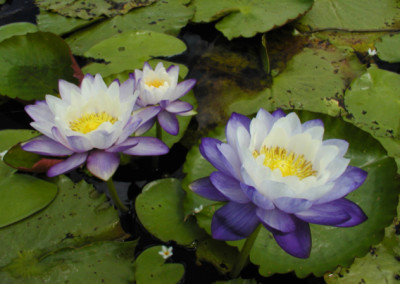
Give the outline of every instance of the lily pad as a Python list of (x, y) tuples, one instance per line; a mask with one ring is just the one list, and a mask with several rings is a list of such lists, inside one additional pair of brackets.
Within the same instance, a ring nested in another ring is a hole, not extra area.
[(7, 25), (0, 26), (0, 42), (6, 39), (16, 35), (24, 35), (28, 33), (33, 33), (38, 31), (37, 27), (33, 24), (24, 22), (20, 22), (16, 23), (12, 23)]
[[(399, 183), (396, 179), (396, 166), (393, 159), (389, 158), (380, 144), (368, 134), (356, 127), (337, 118), (333, 118), (322, 114), (316, 114), (308, 112), (300, 112), (301, 121), (305, 121), (316, 118), (323, 119), (325, 126), (325, 134), (324, 139), (334, 138), (345, 139), (351, 144), (346, 156), (351, 159), (351, 165), (359, 167), (368, 172), (368, 178), (362, 186), (347, 197), (357, 203), (365, 212), (369, 219), (364, 223), (358, 226), (350, 228), (338, 228), (326, 226), (311, 225), (311, 232), (313, 241), (311, 253), (309, 259), (299, 259), (286, 254), (275, 242), (272, 235), (265, 228), (260, 231), (250, 255), (251, 261), (259, 266), (260, 275), (269, 276), (275, 273), (286, 273), (295, 270), (297, 277), (304, 277), (311, 273), (321, 277), (326, 271), (332, 271), (339, 265), (345, 266), (350, 265), (354, 258), (362, 256), (369, 250), (370, 246), (378, 243), (382, 240), (385, 227), (390, 224), (395, 214)], [(209, 175), (214, 169), (201, 155), (197, 146), (189, 152), (184, 169), (188, 174), (183, 184), (186, 184), (199, 178)], [(206, 217), (203, 213), (204, 220), (199, 223), (200, 227), (208, 226), (208, 232), (211, 224), (211, 218), (206, 222)], [(243, 242), (229, 243), (240, 246)], [(222, 133), (222, 127), (214, 134)], [(185, 202), (194, 195), (188, 195)], [(196, 204), (203, 201), (195, 200)]]
[[(0, 161), (0, 206), (1, 210), (0, 219), (0, 228), (11, 224), (21, 220), (33, 214), (47, 206), (54, 198), (57, 193), (57, 187), (53, 184), (36, 178), (32, 176), (20, 174), (15, 174), (16, 170), (11, 168)], [(0, 151), (3, 151), (2, 155), (14, 144), (28, 139), (37, 135), (36, 132), (28, 130), (4, 130), (0, 132)]]
[(194, 0), (191, 4), (195, 6), (196, 10), (193, 20), (195, 22), (209, 22), (221, 19), (215, 27), (225, 35), (230, 40), (237, 37), (252, 37), (258, 33), (266, 32), (272, 29), (283, 25), (299, 17), (308, 11), (313, 4), (313, 0), (283, 0), (279, 1), (269, 0), (221, 0), (217, 1), (211, 0)]
[(40, 31), (49, 32), (60, 35), (66, 34), (90, 24), (94, 22), (94, 20), (83, 20), (85, 19), (67, 17), (56, 13), (49, 12), (45, 10), (40, 10), (40, 14), (36, 16), (37, 22), (37, 26)]
[(58, 80), (63, 79), (70, 82), (77, 82), (73, 75), (72, 62), (69, 48), (61, 38), (51, 33), (37, 32), (12, 37), (0, 42), (0, 60), (2, 63), (0, 66), (0, 91), (1, 95), (7, 96), (13, 98), (17, 98), (28, 101), (33, 100), (43, 100), (46, 94), (58, 94)]
[(143, 67), (143, 63), (153, 57), (162, 56), (169, 56), (181, 53), (186, 50), (186, 45), (181, 41), (175, 37), (160, 33), (148, 31), (138, 31), (136, 32), (127, 32), (116, 35), (97, 44), (90, 48), (85, 54), (86, 57), (91, 57), (100, 60), (104, 60), (105, 64), (99, 63), (92, 63), (86, 66), (82, 69), (84, 73), (90, 73), (94, 74), (99, 73), (105, 77), (113, 74), (117, 74), (123, 71), (129, 70), (140, 69)]
[(149, 283), (160, 284), (174, 284), (179, 283), (179, 280), (183, 277), (184, 273), (184, 268), (182, 264), (176, 263), (167, 263), (159, 253), (161, 250), (161, 246), (154, 246), (147, 249), (138, 256), (134, 264), (135, 280), (137, 284), (145, 284)]
[[(108, 274), (107, 278), (112, 276), (109, 269), (103, 269), (112, 262), (118, 264), (111, 271), (117, 271), (118, 276), (114, 275), (118, 281), (114, 283), (126, 283), (127, 279), (133, 278), (131, 265), (135, 243), (95, 243), (101, 241), (123, 239), (128, 236), (121, 228), (117, 211), (107, 202), (106, 196), (95, 191), (92, 186), (82, 181), (76, 184), (64, 176), (60, 176), (54, 180), (60, 191), (55, 200), (44, 210), (11, 226), (0, 229), (3, 241), (0, 247), (0, 279), (10, 279), (14, 281), (40, 283), (50, 278), (56, 282), (60, 282), (70, 279), (85, 279), (91, 282), (100, 282), (104, 276), (104, 272)], [(125, 282), (119, 280), (123, 278)]]
[(191, 245), (193, 241), (203, 239), (208, 236), (196, 225), (195, 219), (191, 218), (185, 219), (182, 206), (183, 199), (185, 194), (181, 187), (180, 181), (176, 179), (163, 179), (151, 182), (144, 187), (142, 193), (136, 198), (135, 206), (138, 218), (145, 228), (157, 238), (165, 242), (173, 240), (182, 245)]
[(400, 21), (398, 20), (400, 16), (400, 9), (396, 0), (315, 0), (312, 9), (304, 16), (300, 19), (299, 23), (302, 30), (311, 31), (327, 30), (328, 29), (336, 30), (359, 31), (371, 31), (392, 30), (400, 27)]
[(39, 6), (40, 8), (56, 12), (62, 15), (72, 17), (78, 17), (84, 19), (90, 19), (102, 16), (103, 15), (110, 17), (127, 13), (132, 9), (135, 8), (149, 5), (153, 3), (158, 0), (114, 0), (110, 1), (104, 0), (87, 0), (83, 1), (77, 0), (60, 1), (56, 0), (35, 0), (35, 4)]
[(156, 2), (152, 5), (133, 10), (126, 15), (118, 16), (104, 20), (99, 23), (74, 33), (65, 39), (75, 54), (82, 55), (94, 45), (119, 33), (142, 30), (146, 30), (169, 34), (174, 36), (178, 35), (182, 27), (184, 27), (192, 17), (194, 12), (194, 8), (187, 5), (188, 0), (165, 0)]
[(393, 34), (382, 37), (381, 42), (377, 42), (375, 45), (377, 49), (378, 55), (378, 56), (381, 60), (386, 61), (392, 63), (396, 62), (400, 62), (400, 34)]
[[(348, 268), (340, 267), (333, 272), (325, 274), (324, 278), (327, 284), (340, 283), (394, 283), (392, 284), (398, 283), (400, 272), (399, 260), (400, 256), (400, 237), (395, 228), (400, 227), (400, 218), (396, 217), (390, 227), (386, 228), (384, 240), (378, 245), (371, 247), (370, 251), (364, 258), (356, 258), (353, 264)], [(397, 215), (400, 216), (400, 202), (397, 211)]]
[(398, 91), (400, 88), (400, 75), (395, 73), (383, 70), (378, 68), (373, 64), (363, 75), (353, 81), (350, 88), (346, 91), (344, 99), (345, 106), (352, 118), (352, 120), (358, 127), (379, 137), (383, 137), (400, 138), (400, 114), (398, 110), (400, 109), (400, 95)]

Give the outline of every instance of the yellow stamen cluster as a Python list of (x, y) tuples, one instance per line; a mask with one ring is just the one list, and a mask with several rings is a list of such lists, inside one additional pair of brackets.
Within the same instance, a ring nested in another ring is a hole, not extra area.
[(102, 123), (107, 122), (114, 124), (117, 120), (116, 118), (105, 112), (100, 112), (102, 113), (93, 113), (85, 114), (79, 118), (69, 123), (70, 129), (74, 131), (80, 132), (84, 134), (88, 133), (98, 128)]
[(297, 176), (300, 180), (313, 175), (317, 175), (317, 171), (313, 170), (311, 162), (305, 160), (304, 155), (297, 155), (292, 152), (288, 152), (286, 149), (278, 147), (279, 146), (268, 148), (263, 146), (258, 153), (255, 149), (252, 154), (255, 159), (260, 155), (265, 155), (263, 163), (264, 166), (268, 167), (272, 170), (279, 168), (283, 176)]
[(165, 84), (165, 80), (161, 80), (156, 78), (157, 79), (154, 79), (150, 81), (146, 81), (145, 84), (150, 87), (159, 88), (159, 87), (164, 85)]

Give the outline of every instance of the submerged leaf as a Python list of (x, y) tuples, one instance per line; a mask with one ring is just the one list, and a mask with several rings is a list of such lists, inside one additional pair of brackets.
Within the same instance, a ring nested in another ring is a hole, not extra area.
[(193, 20), (195, 22), (209, 22), (221, 19), (216, 25), (216, 28), (222, 32), (229, 40), (238, 37), (253, 37), (257, 33), (266, 32), (272, 29), (283, 25), (299, 17), (310, 9), (314, 0), (282, 0), (278, 1), (272, 0), (220, 0), (216, 1), (212, 0), (196, 0), (191, 3), (197, 8)]

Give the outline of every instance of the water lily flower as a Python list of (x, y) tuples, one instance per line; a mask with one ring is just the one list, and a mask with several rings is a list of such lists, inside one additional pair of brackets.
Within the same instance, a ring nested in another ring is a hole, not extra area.
[(179, 124), (176, 115), (185, 116), (195, 115), (192, 104), (179, 100), (180, 98), (192, 89), (196, 82), (194, 79), (190, 79), (183, 81), (178, 84), (179, 66), (171, 66), (167, 69), (164, 68), (163, 63), (158, 63), (154, 71), (146, 61), (142, 70), (135, 70), (136, 91), (134, 92), (138, 94), (137, 106), (142, 107), (148, 107), (153, 109), (155, 114), (152, 120), (149, 120), (146, 124), (142, 125), (138, 132), (140, 134), (145, 132), (153, 126), (157, 118), (159, 124), (166, 132), (173, 135), (177, 135), (179, 131)]
[(169, 149), (164, 143), (153, 137), (130, 137), (140, 126), (153, 116), (152, 112), (144, 111), (132, 116), (132, 110), (137, 99), (133, 94), (134, 90), (134, 79), (130, 78), (122, 84), (117, 81), (112, 82), (108, 88), (99, 73), (94, 77), (88, 73), (83, 79), (80, 87), (62, 80), (59, 81), (59, 90), (61, 98), (47, 94), (44, 101), (38, 101), (33, 105), (26, 106), (25, 110), (34, 121), (30, 125), (43, 134), (23, 144), (22, 148), (27, 151), (49, 156), (69, 156), (67, 159), (51, 167), (46, 174), (50, 177), (60, 175), (76, 168), (86, 163), (88, 170), (94, 175), (103, 180), (108, 180), (115, 173), (120, 161), (119, 152), (130, 155), (136, 155), (141, 156), (166, 154)]
[(322, 121), (317, 119), (302, 123), (295, 113), (285, 114), (282, 110), (277, 110), (271, 114), (262, 108), (252, 120), (245, 116), (233, 113), (226, 126), (226, 144), (214, 138), (203, 138), (200, 145), (200, 153), (217, 169), (209, 177), (201, 178), (190, 185), (191, 189), (198, 194), (212, 200), (228, 202), (214, 213), (211, 226), (213, 238), (221, 240), (238, 240), (248, 237), (261, 224), (272, 233), (279, 246), (288, 253), (299, 258), (308, 258), (311, 248), (311, 239), (309, 223), (342, 227), (349, 227), (357, 225), (365, 221), (367, 217), (357, 204), (344, 197), (359, 187), (366, 180), (367, 173), (361, 169), (349, 165), (349, 159), (344, 157), (348, 147), (348, 142), (338, 139), (323, 140), (324, 127)]
[(173, 255), (173, 251), (172, 253), (173, 247), (168, 247), (163, 245), (161, 251), (157, 252), (164, 258), (162, 259), (167, 259)]

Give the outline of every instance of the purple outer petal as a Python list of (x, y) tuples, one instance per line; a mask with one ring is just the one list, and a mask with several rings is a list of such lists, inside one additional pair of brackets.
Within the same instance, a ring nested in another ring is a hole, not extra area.
[(159, 123), (164, 130), (168, 133), (176, 136), (179, 132), (179, 124), (175, 114), (170, 113), (166, 111), (163, 111), (159, 113), (157, 117)]
[(84, 153), (78, 153), (74, 154), (65, 160), (53, 166), (47, 171), (47, 175), (48, 177), (52, 177), (65, 173), (74, 169), (80, 166), (86, 161), (88, 155), (88, 151)]
[(126, 139), (125, 140), (125, 141), (117, 145), (115, 145), (111, 147), (104, 151), (109, 152), (122, 152), (131, 148), (137, 145), (140, 142), (137, 140), (132, 140), (133, 137)]
[(213, 217), (211, 226), (212, 234), (212, 238), (220, 240), (239, 240), (248, 237), (255, 229), (260, 222), (255, 212), (256, 208), (252, 203), (243, 204), (239, 204), (234, 202), (230, 202), (225, 205), (216, 211)]
[(314, 120), (310, 120), (303, 123), (302, 126), (303, 131), (305, 131), (310, 128), (315, 127), (319, 127), (317, 126), (324, 127), (324, 125), (321, 119), (312, 119)]
[(352, 201), (342, 198), (343, 199), (336, 200), (332, 202), (334, 205), (340, 207), (348, 213), (351, 217), (350, 219), (345, 222), (334, 226), (341, 227), (350, 227), (355, 226), (367, 220), (367, 217), (360, 207)]
[(182, 101), (176, 100), (178, 101), (171, 102), (171, 103), (167, 105), (165, 109), (169, 112), (177, 114), (189, 111), (193, 109), (193, 107), (190, 103)]
[(76, 152), (81, 153), (86, 152), (92, 149), (93, 149), (93, 147), (89, 140), (86, 137), (82, 136), (68, 136), (66, 137), (68, 145)]
[(193, 88), (196, 83), (196, 80), (194, 79), (189, 79), (184, 81), (183, 81), (178, 84), (177, 85), (174, 91), (174, 95), (170, 97), (170, 101), (174, 101), (185, 95), (187, 93)]
[(232, 113), (231, 117), (230, 117), (226, 126), (225, 132), (228, 144), (232, 145), (232, 146), (236, 145), (236, 143), (237, 137), (236, 139), (237, 131), (238, 127), (242, 126), (243, 127), (249, 132), (250, 131), (249, 129), (251, 120), (247, 117), (243, 115), (235, 113)]
[(167, 145), (163, 142), (156, 138), (152, 137), (131, 137), (126, 140), (130, 142), (134, 142), (138, 141), (138, 144), (134, 146), (127, 150), (122, 151), (124, 154), (140, 156), (154, 156), (163, 155), (169, 152), (169, 149)]
[(278, 109), (271, 114), (275, 119), (275, 121), (278, 120), (278, 119), (286, 116), (285, 112), (282, 109)]
[(204, 137), (206, 138), (202, 138), (201, 143), (199, 147), (201, 153), (203, 157), (209, 161), (215, 168), (227, 174), (229, 174), (234, 175), (232, 167), (227, 161), (226, 159), (221, 153), (218, 146), (222, 144), (222, 142), (214, 138)]
[(25, 106), (25, 110), (31, 118), (35, 121), (45, 121), (53, 123), (54, 121), (54, 115), (51, 111), (46, 102), (47, 101), (36, 101), (34, 105), (29, 105)]
[(294, 215), (285, 213), (278, 209), (269, 210), (265, 210), (260, 208), (257, 208), (256, 214), (265, 227), (271, 228), (275, 230), (280, 232), (287, 233), (292, 232), (296, 230), (296, 225), (297, 219)]
[(119, 144), (123, 142), (135, 131), (136, 131), (141, 122), (141, 119), (135, 116), (131, 116), (128, 121), (126, 125), (124, 127), (115, 144)]
[(41, 155), (52, 156), (67, 156), (73, 154), (74, 152), (70, 150), (61, 144), (46, 136), (42, 135), (41, 136), (34, 138), (31, 140), (25, 143), (21, 146), (22, 149), (29, 152), (36, 153)]
[(310, 254), (311, 248), (311, 235), (310, 231), (309, 224), (300, 220), (296, 220), (296, 230), (292, 232), (288, 233), (281, 233), (274, 231), (272, 232), (274, 237), (278, 244), (284, 251), (293, 256), (300, 258), (308, 258)]
[(118, 153), (110, 153), (100, 150), (96, 150), (91, 152), (87, 159), (87, 163), (86, 165), (88, 169), (92, 174), (101, 179), (105, 181), (111, 178), (117, 169), (119, 165), (120, 159)]
[(148, 122), (143, 123), (139, 126), (135, 132), (135, 135), (138, 136), (139, 136), (145, 133), (150, 129), (151, 129), (156, 121), (156, 120), (157, 119), (153, 118), (147, 121)]
[(321, 198), (315, 201), (314, 204), (321, 204), (329, 202), (334, 200), (339, 199), (345, 196), (359, 187), (360, 187), (365, 180), (367, 176), (367, 172), (359, 168), (351, 166), (348, 166), (344, 173), (340, 177), (336, 179), (335, 184), (331, 190)]
[(211, 173), (210, 178), (211, 183), (212, 183), (219, 192), (228, 198), (228, 199), (237, 203), (247, 203), (250, 201), (249, 199), (242, 190), (241, 185), (240, 187), (240, 182), (234, 178), (221, 172), (218, 171), (216, 172)]
[(306, 210), (311, 207), (313, 203), (310, 201), (306, 199), (297, 198), (285, 197), (279, 197), (281, 198), (277, 198), (273, 201), (276, 206), (277, 207), (281, 210), (287, 213), (297, 213), (297, 212)]
[(245, 184), (241, 182), (241, 186), (243, 191), (247, 196), (257, 207), (268, 210), (274, 209), (275, 207), (271, 200), (270, 200), (264, 196), (253, 187)]
[(201, 196), (211, 200), (218, 201), (228, 201), (228, 199), (223, 195), (214, 187), (210, 181), (209, 177), (205, 177), (197, 180), (190, 184), (189, 187), (193, 192)]

